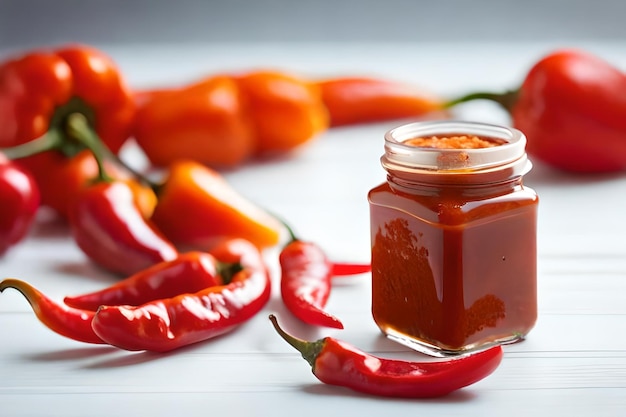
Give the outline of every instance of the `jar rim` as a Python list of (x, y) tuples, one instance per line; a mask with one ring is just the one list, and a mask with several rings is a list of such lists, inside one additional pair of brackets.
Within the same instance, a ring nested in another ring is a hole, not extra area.
[[(515, 128), (480, 122), (449, 120), (415, 122), (399, 126), (386, 132), (385, 137), (385, 154), (383, 158), (383, 165), (411, 169), (448, 172), (463, 171), (482, 171), (510, 164), (517, 160), (526, 158), (525, 148), (526, 144), (526, 137), (521, 131)], [(465, 149), (446, 149), (430, 147), (421, 147), (405, 144), (407, 140), (419, 137), (461, 135), (472, 135), (498, 139), (505, 143), (493, 147)]]

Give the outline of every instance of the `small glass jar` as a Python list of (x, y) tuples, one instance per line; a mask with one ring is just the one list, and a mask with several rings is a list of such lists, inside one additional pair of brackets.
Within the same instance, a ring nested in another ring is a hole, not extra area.
[[(510, 343), (522, 340), (535, 324), (537, 316), (536, 272), (536, 238), (538, 198), (533, 189), (523, 186), (522, 177), (532, 168), (525, 151), (526, 138), (519, 130), (489, 124), (449, 121), (411, 123), (394, 129), (385, 134), (385, 152), (380, 161), (387, 172), (387, 181), (369, 191), (372, 253), (372, 314), (377, 325), (388, 337), (422, 352), (437, 356), (454, 355), (484, 348), (497, 343)], [(425, 146), (415, 138), (449, 139), (448, 148)], [(491, 147), (471, 148), (472, 141), (481, 141)]]

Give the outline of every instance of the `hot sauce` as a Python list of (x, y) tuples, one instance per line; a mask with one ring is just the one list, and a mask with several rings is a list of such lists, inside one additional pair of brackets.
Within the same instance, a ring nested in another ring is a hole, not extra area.
[(371, 190), (369, 196), (371, 219), (372, 259), (372, 313), (377, 326), (389, 337), (423, 352), (438, 355), (461, 353), (494, 344), (520, 341), (534, 326), (537, 316), (536, 275), (536, 232), (538, 197), (533, 190), (523, 185), (522, 178), (532, 167), (525, 153), (525, 136), (518, 130), (491, 125), (461, 122), (439, 121), (408, 124), (389, 131), (385, 136), (385, 153), (380, 161), (387, 172), (387, 181)]

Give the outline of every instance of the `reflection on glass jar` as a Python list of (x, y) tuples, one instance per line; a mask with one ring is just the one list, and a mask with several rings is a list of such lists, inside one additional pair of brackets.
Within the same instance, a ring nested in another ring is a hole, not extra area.
[(509, 343), (523, 339), (535, 324), (537, 312), (536, 277), (536, 234), (538, 198), (533, 190), (523, 185), (522, 178), (532, 167), (525, 154), (525, 136), (515, 129), (476, 123), (440, 121), (408, 124), (390, 131), (385, 135), (385, 153), (380, 161), (388, 173), (386, 181), (369, 192), (372, 247), (372, 315), (379, 328), (389, 337), (422, 352), (437, 355), (456, 354), (486, 347), (495, 343)]

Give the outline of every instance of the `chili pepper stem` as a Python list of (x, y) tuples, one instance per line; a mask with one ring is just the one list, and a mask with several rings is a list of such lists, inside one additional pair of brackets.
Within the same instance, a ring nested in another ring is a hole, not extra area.
[(52, 129), (41, 136), (31, 141), (20, 144), (12, 147), (0, 148), (0, 151), (10, 159), (18, 159), (23, 158), (47, 151), (61, 149), (64, 142), (62, 134), (56, 129)]
[(468, 94), (449, 101), (444, 104), (444, 108), (447, 109), (466, 102), (477, 100), (488, 100), (493, 101), (502, 106), (505, 110), (510, 111), (517, 100), (519, 92), (519, 90), (511, 90), (503, 93), (477, 92)]
[(284, 340), (301, 353), (302, 357), (313, 367), (316, 359), (324, 347), (324, 338), (313, 342), (306, 341), (295, 337), (289, 334), (280, 327), (276, 317), (274, 314), (270, 314), (269, 319), (277, 332)]
[(282, 218), (274, 213), (271, 212), (266, 210), (266, 212), (279, 221), (283, 226), (286, 230), (289, 236), (289, 243), (299, 240), (294, 231), (292, 227)]

